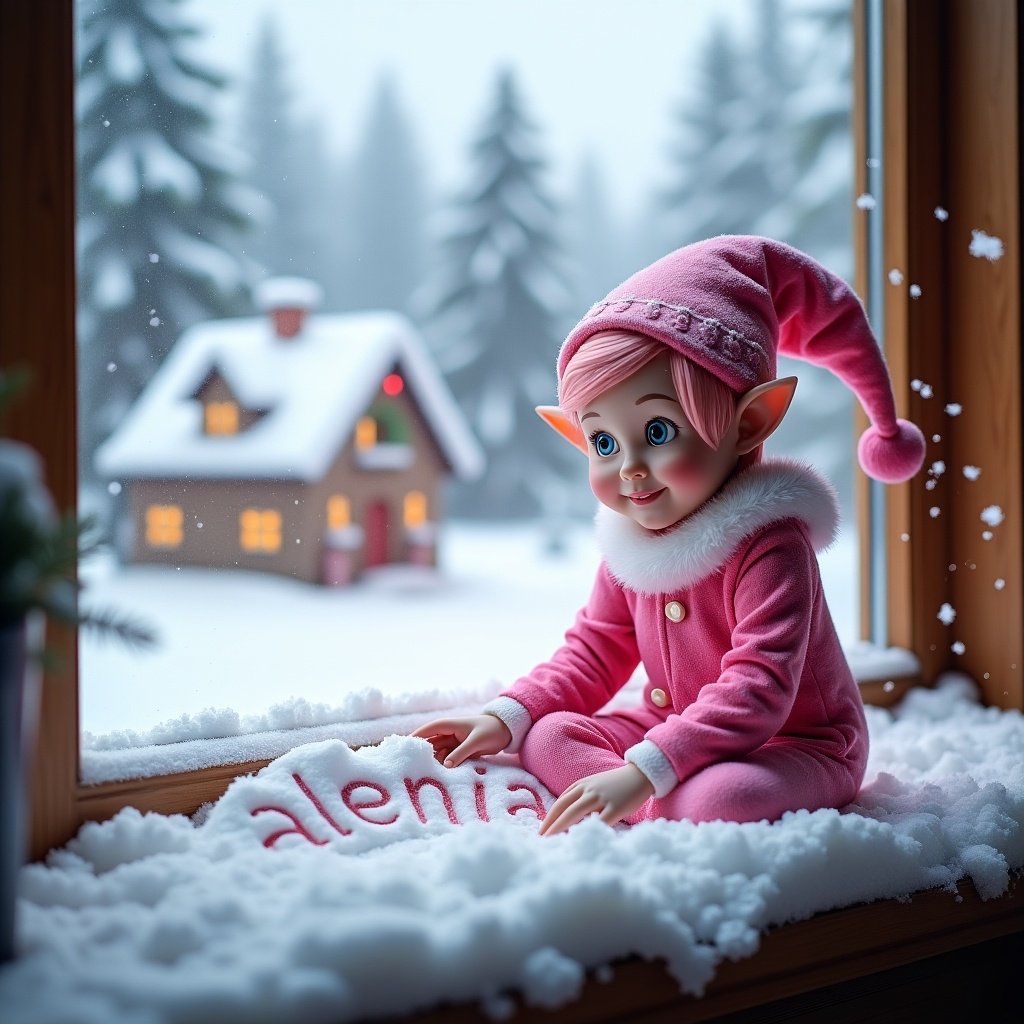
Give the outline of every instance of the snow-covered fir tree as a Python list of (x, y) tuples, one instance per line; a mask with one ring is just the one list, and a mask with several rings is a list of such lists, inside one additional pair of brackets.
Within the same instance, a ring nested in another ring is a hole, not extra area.
[(425, 201), (422, 166), (410, 121), (403, 110), (396, 85), (389, 74), (378, 81), (351, 172), (346, 215), (340, 229), (347, 258), (340, 287), (348, 308), (383, 308), (409, 312), (411, 296), (420, 283), (423, 269)]
[(661, 197), (657, 233), (663, 240), (661, 251), (720, 233), (751, 233), (763, 209), (768, 182), (753, 123), (754, 110), (748, 102), (746, 57), (727, 22), (720, 20), (711, 25), (706, 43), (699, 46), (687, 95), (673, 110), (673, 130), (669, 153), (669, 182)]
[(741, 38), (723, 19), (712, 25), (706, 44), (698, 49), (697, 79), (676, 112), (669, 184), (662, 194), (661, 210), (675, 245), (724, 232), (765, 234), (804, 248), (840, 273), (848, 273), (852, 162), (849, 115), (851, 101), (849, 0), (818, 0), (812, 5), (763, 0), (757, 6), (757, 17), (750, 39)]
[[(806, 250), (842, 276), (851, 273), (852, 151), (849, 127), (850, 96), (850, 0), (818, 0), (784, 5), (778, 0), (761, 0), (749, 39), (740, 36), (723, 20), (713, 24), (699, 58), (693, 87), (677, 111), (670, 187), (662, 193), (660, 212), (674, 233), (666, 249), (720, 233), (766, 234)], [(768, 448), (798, 454), (824, 469), (837, 485), (844, 506), (852, 502), (852, 399), (849, 391), (829, 372), (780, 359), (779, 374), (796, 373), (801, 381), (798, 397)]]
[(320, 277), (321, 269), (317, 264), (318, 242), (327, 229), (318, 202), (317, 173), (324, 165), (311, 161), (318, 143), (316, 128), (297, 123), (280, 29), (272, 16), (266, 16), (262, 22), (253, 48), (242, 107), (240, 146), (248, 157), (246, 180), (261, 201), (254, 214), (252, 228), (245, 240), (246, 252), (266, 274)]
[(452, 207), (438, 251), (436, 275), (422, 296), (431, 340), (455, 394), (489, 457), (485, 478), (453, 494), (455, 514), (496, 518), (565, 512), (565, 504), (579, 489), (583, 459), (537, 418), (534, 408), (555, 400), (554, 361), (566, 323), (568, 289), (555, 236), (556, 208), (541, 179), (545, 168), (535, 127), (527, 117), (511, 71), (498, 75), (494, 99), (472, 146), (470, 181)]
[(77, 92), (79, 325), (82, 476), (92, 480), (91, 453), (132, 404), (183, 328), (203, 318), (238, 311), (246, 296), (245, 273), (232, 237), (245, 227), (245, 192), (237, 184), (238, 158), (222, 149), (211, 133), (211, 108), (224, 79), (190, 57), (190, 45), (197, 32), (184, 15), (179, 0), (79, 0), (79, 75)]
[(848, 279), (853, 274), (852, 227), (854, 216), (864, 216), (852, 204), (854, 146), (851, 133), (852, 61), (851, 0), (815, 0), (797, 7), (796, 15), (810, 41), (802, 58), (802, 71), (787, 102), (794, 126), (792, 153), (795, 178), (789, 189), (788, 200), (792, 218), (791, 241)]
[(607, 190), (600, 165), (592, 153), (587, 153), (580, 163), (575, 184), (566, 206), (566, 250), (573, 255), (573, 313), (581, 316), (589, 307), (634, 270), (630, 253), (623, 251), (622, 232), (610, 207)]

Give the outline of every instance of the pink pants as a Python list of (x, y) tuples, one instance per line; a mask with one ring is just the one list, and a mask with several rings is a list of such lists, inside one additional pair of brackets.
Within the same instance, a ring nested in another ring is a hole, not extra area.
[[(807, 746), (776, 739), (741, 759), (713, 764), (692, 776), (661, 799), (653, 797), (625, 821), (630, 823), (659, 818), (699, 822), (717, 820), (741, 822), (778, 819), (785, 811), (843, 806), (855, 798), (860, 783), (843, 763)], [(623, 751), (641, 740), (657, 719), (645, 722), (646, 708), (589, 717), (572, 712), (556, 712), (540, 718), (528, 732), (520, 752), (520, 762), (557, 796), (581, 778), (623, 765)]]

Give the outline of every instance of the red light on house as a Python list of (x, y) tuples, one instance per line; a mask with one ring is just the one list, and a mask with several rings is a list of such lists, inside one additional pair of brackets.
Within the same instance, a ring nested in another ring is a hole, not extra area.
[(404, 389), (404, 380), (400, 375), (393, 373), (386, 376), (382, 383), (382, 389), (387, 396), (394, 397), (400, 394)]

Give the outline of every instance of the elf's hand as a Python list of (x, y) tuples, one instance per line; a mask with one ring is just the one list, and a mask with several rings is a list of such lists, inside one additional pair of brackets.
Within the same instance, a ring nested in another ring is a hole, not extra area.
[(505, 749), (512, 741), (511, 731), (497, 716), (490, 714), (434, 720), (419, 727), (410, 734), (427, 739), (433, 747), (435, 758), (446, 767), (456, 767), (470, 757), (497, 753)]
[(539, 829), (540, 835), (561, 833), (591, 813), (598, 812), (602, 821), (612, 825), (641, 807), (644, 802), (654, 795), (654, 787), (645, 775), (631, 762), (622, 766), (581, 779), (561, 794), (548, 812)]

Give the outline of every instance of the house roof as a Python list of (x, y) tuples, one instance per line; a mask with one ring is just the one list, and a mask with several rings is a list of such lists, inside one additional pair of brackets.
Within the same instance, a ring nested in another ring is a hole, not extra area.
[[(183, 334), (124, 420), (97, 452), (98, 471), (111, 477), (144, 478), (167, 477), (296, 479), (313, 483), (324, 475), (359, 417), (378, 393), (381, 380), (397, 363), (442, 452), (458, 476), (471, 479), (483, 470), (483, 454), (419, 334), (405, 317), (390, 311), (308, 316), (300, 335), (283, 341), (275, 336), (270, 319), (266, 316), (208, 321), (194, 326)], [(212, 371), (217, 370), (244, 406), (268, 413), (243, 432), (226, 437), (203, 434), (202, 407), (193, 396)]]

